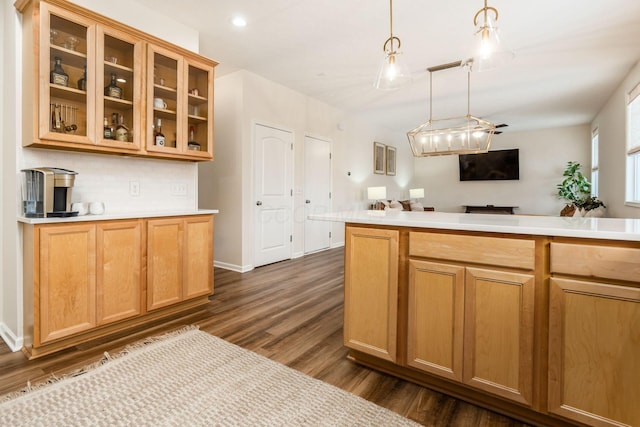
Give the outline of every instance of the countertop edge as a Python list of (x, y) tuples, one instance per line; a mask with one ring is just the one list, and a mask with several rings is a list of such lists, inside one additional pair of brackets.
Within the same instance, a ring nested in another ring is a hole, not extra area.
[(486, 214), (453, 213), (435, 212), (416, 212), (354, 211), (309, 215), (309, 219), (359, 224), (434, 229), (486, 232), (559, 237), (628, 241), (640, 242), (640, 219), (610, 218), (584, 218), (541, 216)]
[(219, 213), (218, 209), (200, 209), (202, 210), (178, 211), (166, 211), (144, 212), (113, 213), (97, 215), (88, 215), (60, 218), (55, 217), (41, 218), (29, 218), (21, 216), (17, 216), (17, 222), (25, 224), (52, 224), (76, 222), (82, 222), (129, 219), (151, 218), (182, 216), (189, 216), (213, 214)]

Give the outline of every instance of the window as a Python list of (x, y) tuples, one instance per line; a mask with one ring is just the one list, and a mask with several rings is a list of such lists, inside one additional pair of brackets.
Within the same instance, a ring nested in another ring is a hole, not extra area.
[(592, 133), (592, 151), (591, 174), (591, 181), (592, 185), (591, 190), (591, 195), (594, 197), (598, 197), (598, 190), (599, 162), (599, 135), (597, 127)]
[(626, 202), (629, 204), (640, 206), (640, 95), (640, 84), (638, 84), (628, 93), (627, 110), (627, 131), (626, 140), (627, 156), (626, 179)]

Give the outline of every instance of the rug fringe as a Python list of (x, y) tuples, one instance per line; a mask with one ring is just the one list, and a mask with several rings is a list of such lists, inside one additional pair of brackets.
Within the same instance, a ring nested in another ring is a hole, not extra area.
[(145, 338), (135, 343), (128, 345), (115, 356), (110, 355), (108, 352), (104, 352), (101, 359), (58, 377), (54, 372), (45, 380), (34, 385), (28, 380), (26, 386), (19, 390), (0, 396), (0, 403), (2, 403), (36, 391), (40, 389), (68, 378), (76, 377), (87, 373), (109, 362), (136, 351), (150, 344), (167, 340), (181, 334), (194, 330), (199, 330), (199, 325), (188, 325), (179, 329), (160, 335)]

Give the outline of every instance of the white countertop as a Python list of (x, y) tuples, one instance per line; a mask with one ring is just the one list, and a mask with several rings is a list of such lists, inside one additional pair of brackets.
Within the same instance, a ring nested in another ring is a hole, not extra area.
[(449, 213), (439, 212), (384, 211), (347, 211), (324, 214), (310, 215), (309, 219), (351, 223), (441, 229), (538, 235), (633, 241), (640, 241), (640, 219), (604, 218), (584, 218), (541, 216), (486, 214)]
[(161, 211), (141, 212), (119, 213), (109, 213), (98, 215), (92, 215), (92, 214), (80, 216), (59, 218), (58, 217), (36, 218), (30, 218), (19, 216), (16, 221), (27, 224), (49, 224), (73, 222), (99, 221), (106, 220), (134, 219), (141, 218), (148, 218), (197, 215), (210, 214), (214, 214), (219, 213), (219, 210), (208, 210), (203, 209), (199, 210), (179, 211)]

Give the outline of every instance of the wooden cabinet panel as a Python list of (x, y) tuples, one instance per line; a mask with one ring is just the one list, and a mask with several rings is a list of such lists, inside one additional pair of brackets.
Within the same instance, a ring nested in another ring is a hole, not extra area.
[(399, 255), (399, 231), (352, 227), (346, 228), (345, 272), (345, 285), (344, 340), (345, 346), (391, 361), (396, 362), (398, 269)]
[(587, 424), (607, 426), (640, 425), (640, 385), (640, 288), (635, 288), (572, 280), (552, 278), (550, 298), (549, 375), (549, 411), (567, 418)]
[(466, 268), (466, 277), (464, 347), (464, 382), (470, 385), (531, 406), (533, 369), (534, 293), (534, 276), (529, 274), (521, 274), (473, 268)]
[(96, 244), (95, 227), (91, 224), (44, 227), (39, 229), (39, 248), (35, 248), (39, 255), (38, 269), (40, 273), (36, 277), (36, 295), (34, 345), (45, 343), (87, 330), (95, 326), (95, 297), (96, 293), (95, 270), (95, 248)]
[(558, 243), (551, 243), (551, 273), (575, 275), (627, 281), (637, 281), (640, 277), (640, 249), (634, 248), (580, 244)]
[(469, 263), (482, 264), (533, 270), (535, 263), (535, 241), (531, 240), (500, 237), (492, 237), (435, 233), (410, 232), (409, 256), (432, 258)]
[(147, 233), (147, 309), (151, 310), (167, 306), (183, 300), (183, 253), (182, 238), (183, 228), (181, 219), (171, 219), (158, 219), (148, 220)]
[(98, 326), (135, 316), (140, 314), (142, 309), (141, 292), (143, 283), (142, 270), (142, 221), (123, 221), (121, 222), (100, 222), (96, 224), (97, 236), (97, 300), (96, 307)]
[(213, 290), (213, 279), (212, 275), (213, 267), (213, 217), (198, 217), (185, 219), (184, 232), (184, 264), (185, 268), (184, 287), (184, 299), (210, 294)]
[(409, 260), (408, 315), (408, 334), (407, 349), (408, 365), (429, 372), (458, 381), (462, 381), (462, 372), (464, 304), (464, 267), (444, 264)]

